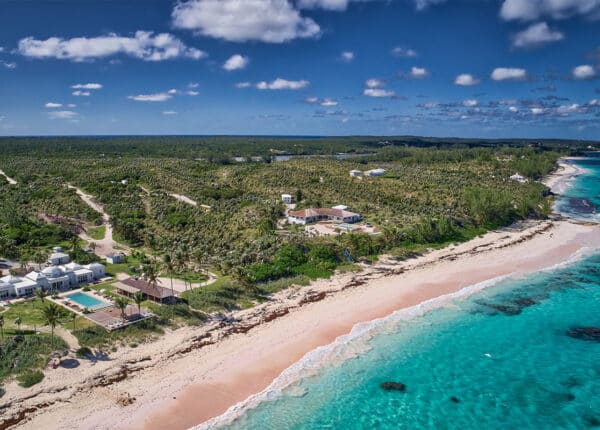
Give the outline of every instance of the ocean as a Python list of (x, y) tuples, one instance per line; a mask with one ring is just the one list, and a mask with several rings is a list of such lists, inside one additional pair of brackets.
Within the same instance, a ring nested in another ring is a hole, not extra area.
[[(600, 327), (600, 250), (527, 277), (498, 279), (477, 293), (454, 298), (441, 307), (424, 312), (400, 312), (365, 327), (345, 342), (338, 342), (329, 353), (328, 363), (314, 368), (309, 358), (296, 366), (304, 376), (281, 390), (275, 388), (257, 398), (256, 404), (223, 429), (452, 429), (469, 430), (492, 429), (583, 429), (600, 428), (600, 340), (581, 328)], [(583, 169), (557, 201), (557, 208), (566, 215), (597, 220), (596, 210), (600, 208), (600, 158), (591, 158), (575, 162)]]

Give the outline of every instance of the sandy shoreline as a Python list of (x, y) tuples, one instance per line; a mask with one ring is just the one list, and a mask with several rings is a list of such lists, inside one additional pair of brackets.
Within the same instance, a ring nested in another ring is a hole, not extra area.
[[(18, 428), (75, 429), (185, 429), (223, 414), (232, 406), (267, 388), (281, 373), (316, 348), (330, 344), (338, 337), (349, 333), (356, 324), (384, 317), (398, 310), (412, 307), (431, 299), (460, 291), (466, 287), (505, 275), (519, 276), (556, 265), (586, 250), (600, 248), (600, 227), (562, 220), (529, 222), (518, 228), (509, 228), (492, 232), (466, 243), (435, 251), (418, 258), (399, 263), (385, 259), (357, 274), (345, 274), (304, 287), (278, 293), (271, 302), (235, 314), (236, 324), (227, 324), (215, 322), (203, 327), (188, 327), (171, 332), (157, 342), (118, 352), (110, 361), (100, 361), (93, 365), (84, 361), (78, 369), (52, 371), (36, 389), (24, 390), (10, 383), (0, 409), (0, 419), (9, 425), (11, 417)], [(577, 173), (573, 165), (561, 163), (562, 168), (545, 182), (555, 190)], [(126, 398), (136, 398), (130, 405), (122, 406)]]

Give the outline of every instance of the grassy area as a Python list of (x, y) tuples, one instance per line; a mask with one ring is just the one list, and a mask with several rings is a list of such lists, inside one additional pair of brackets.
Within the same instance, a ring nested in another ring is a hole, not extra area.
[[(202, 273), (197, 272), (193, 271), (187, 271), (183, 272), (173, 273), (173, 279), (183, 280), (195, 284), (206, 282), (208, 280), (208, 276)], [(168, 277), (165, 273), (161, 275)]]
[(49, 335), (45, 334), (38, 335), (32, 334), (18, 335), (14, 335), (5, 334), (4, 338), (0, 343), (0, 381), (16, 376), (23, 386), (29, 386), (40, 381), (40, 377), (37, 372), (45, 367), (48, 362), (51, 353), (56, 350), (67, 348), (66, 343), (59, 337), (55, 336), (53, 344)]
[(116, 264), (106, 264), (106, 271), (107, 275), (111, 276), (116, 276), (117, 273), (125, 273), (130, 275), (134, 275), (138, 273), (138, 270), (141, 264), (140, 260), (134, 257), (130, 256), (125, 256), (125, 262)]
[(97, 227), (91, 228), (87, 230), (87, 234), (93, 239), (96, 240), (100, 240), (104, 239), (106, 232), (106, 226), (102, 225)]
[[(33, 298), (21, 302), (9, 305), (7, 311), (1, 314), (4, 316), (5, 323), (5, 327), (10, 328), (17, 328), (15, 321), (17, 318), (21, 318), (21, 327), (25, 328), (41, 328), (45, 323), (42, 314), (42, 308), (50, 301), (46, 300), (42, 301), (38, 298)], [(62, 313), (59, 323), (67, 328), (72, 327), (72, 321), (70, 318), (71, 312), (66, 309), (61, 307)]]
[(150, 342), (156, 340), (164, 331), (157, 322), (150, 320), (146, 320), (119, 330), (109, 332), (98, 325), (94, 325), (83, 328), (79, 328), (71, 333), (77, 338), (81, 346), (85, 347), (102, 349), (120, 346)]

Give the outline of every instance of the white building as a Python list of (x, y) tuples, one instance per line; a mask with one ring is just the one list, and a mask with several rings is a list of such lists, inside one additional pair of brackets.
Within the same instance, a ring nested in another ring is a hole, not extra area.
[(518, 173), (513, 174), (515, 175), (510, 176), (510, 178), (508, 179), (522, 183), (527, 183), (528, 181), (529, 180)]
[(10, 275), (0, 278), (0, 299), (29, 296), (39, 289), (48, 290), (62, 290), (70, 288), (75, 288), (102, 278), (105, 276), (105, 268), (102, 264), (94, 263), (82, 266), (76, 263), (69, 263), (65, 265), (47, 267), (41, 271), (33, 271), (22, 277)]
[(109, 254), (106, 258), (107, 263), (112, 264), (119, 264), (123, 262), (124, 260), (124, 254), (120, 253), (116, 253), (112, 254)]
[(54, 266), (65, 264), (69, 263), (70, 259), (69, 255), (66, 254), (61, 252), (56, 252), (52, 254), (51, 254), (49, 258), (48, 259), (48, 264)]
[(293, 211), (289, 213), (288, 220), (289, 224), (299, 224), (303, 225), (321, 221), (330, 221), (348, 223), (354, 223), (360, 221), (361, 217), (359, 214), (339, 209), (319, 208), (317, 209), (308, 209), (297, 211)]
[(350, 176), (353, 177), (358, 177), (362, 176), (363, 172), (360, 170), (351, 170), (350, 172)]
[(380, 177), (384, 175), (385, 175), (386, 171), (387, 170), (379, 168), (377, 169), (373, 169), (365, 172), (366, 177), (367, 176), (374, 177)]
[(286, 204), (291, 204), (293, 203), (293, 199), (291, 195), (289, 194), (282, 194), (281, 197), (282, 201)]

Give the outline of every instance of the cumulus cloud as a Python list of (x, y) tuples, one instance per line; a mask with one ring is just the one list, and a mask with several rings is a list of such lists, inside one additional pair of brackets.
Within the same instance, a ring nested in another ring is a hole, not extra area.
[(418, 67), (412, 67), (410, 73), (410, 77), (414, 79), (421, 79), (425, 78), (430, 75), (429, 71), (424, 68)]
[(518, 112), (518, 108), (515, 106), (511, 106), (507, 109), (511, 112), (514, 113)]
[(94, 90), (98, 90), (103, 88), (103, 85), (98, 83), (88, 83), (84, 84), (76, 84), (71, 86), (72, 89), (77, 89)]
[(578, 15), (590, 17), (594, 18), (598, 18), (600, 13), (600, 0), (504, 0), (500, 13), (501, 17), (506, 20), (510, 20), (533, 21), (545, 17), (549, 17), (555, 19), (563, 19)]
[(355, 56), (356, 55), (352, 52), (350, 51), (345, 51), (340, 54), (340, 59), (345, 62), (350, 62), (354, 60)]
[(165, 115), (169, 116), (176, 115), (177, 115), (177, 112), (175, 111), (169, 110), (171, 111), (163, 111), (162, 114)]
[(379, 98), (394, 97), (395, 95), (394, 91), (381, 88), (367, 88), (363, 90), (363, 95), (370, 97)]
[(540, 115), (545, 113), (545, 109), (544, 108), (534, 107), (530, 109), (530, 110), (533, 115)]
[(48, 117), (51, 119), (59, 119), (72, 120), (78, 117), (78, 113), (73, 111), (67, 110), (63, 110), (61, 111), (56, 111), (48, 112)]
[(415, 4), (417, 10), (423, 10), (432, 5), (433, 5), (445, 2), (447, 0), (413, 0)]
[(198, 96), (200, 92), (192, 90), (187, 90), (185, 94), (189, 96)]
[(574, 79), (581, 80), (591, 79), (597, 76), (596, 75), (594, 68), (590, 65), (582, 65), (575, 67), (572, 71), (572, 75)]
[(0, 61), (0, 64), (4, 67), (9, 70), (13, 70), (16, 69), (17, 65), (15, 62), (10, 62)]
[(308, 97), (304, 99), (304, 102), (310, 104), (319, 104), (320, 106), (327, 107), (333, 107), (338, 105), (339, 103), (337, 100), (329, 98), (321, 99), (317, 97)]
[(298, 7), (303, 8), (310, 9), (319, 8), (329, 10), (342, 11), (347, 9), (350, 0), (299, 0), (297, 3)]
[(467, 99), (462, 102), (463, 106), (468, 107), (474, 107), (478, 105), (478, 101), (474, 99)]
[(172, 90), (164, 92), (149, 94), (143, 94), (128, 96), (128, 99), (136, 101), (145, 102), (164, 102), (170, 100), (173, 96)]
[(393, 55), (397, 57), (401, 57), (408, 58), (415, 57), (418, 55), (416, 51), (412, 49), (408, 48), (400, 47), (396, 47), (391, 50), (392, 55)]
[(372, 78), (365, 81), (365, 86), (369, 88), (379, 88), (385, 86), (386, 83), (383, 80), (375, 78)]
[(146, 61), (160, 61), (178, 58), (200, 59), (206, 55), (203, 51), (187, 46), (179, 39), (168, 33), (155, 34), (147, 31), (137, 31), (133, 37), (120, 36), (113, 33), (96, 37), (78, 37), (67, 39), (52, 37), (45, 40), (39, 40), (32, 37), (21, 39), (18, 44), (18, 52), (24, 56), (40, 59), (62, 59), (74, 61), (86, 61), (118, 55), (125, 55)]
[(224, 63), (223, 68), (228, 71), (231, 71), (243, 69), (247, 66), (249, 62), (249, 58), (245, 56), (238, 54), (233, 55)]
[(454, 83), (455, 85), (462, 86), (473, 86), (479, 84), (480, 82), (479, 80), (475, 78), (470, 74), (460, 74), (455, 78)]
[(564, 39), (564, 34), (558, 31), (550, 29), (550, 28), (546, 22), (542, 22), (530, 25), (527, 29), (517, 33), (513, 37), (513, 47), (518, 48), (528, 48), (537, 47), (548, 43), (560, 41)]
[(235, 85), (238, 88), (248, 88), (252, 86), (253, 85), (249, 82), (240, 82)]
[(297, 90), (305, 88), (310, 84), (309, 81), (304, 80), (294, 81), (278, 78), (270, 82), (263, 81), (256, 83), (256, 88), (260, 90)]
[(527, 77), (527, 73), (525, 69), (519, 68), (509, 68), (501, 67), (493, 70), (492, 75), (491, 73), (491, 78), (496, 81), (514, 81), (525, 80)]
[(189, 0), (178, 3), (174, 8), (172, 14), (172, 23), (175, 28), (190, 30), (197, 34), (230, 41), (239, 42), (254, 40), (270, 43), (282, 43), (298, 38), (309, 38), (319, 36), (321, 27), (312, 19), (304, 16), (287, 0)]
[(79, 90), (72, 92), (73, 97), (74, 96), (81, 97), (87, 97), (91, 95), (91, 92), (89, 91), (84, 91)]
[(62, 103), (48, 102), (45, 105), (46, 108), (61, 108), (63, 106)]

